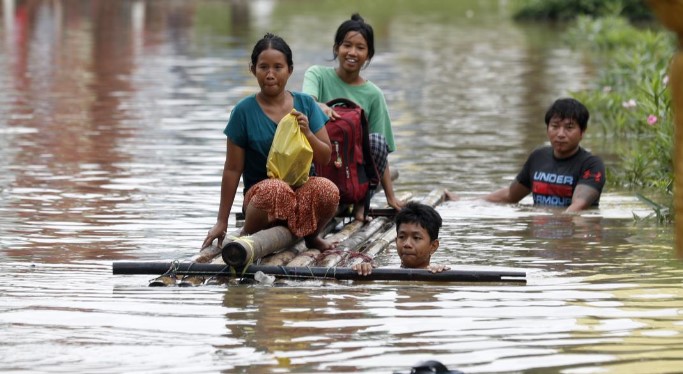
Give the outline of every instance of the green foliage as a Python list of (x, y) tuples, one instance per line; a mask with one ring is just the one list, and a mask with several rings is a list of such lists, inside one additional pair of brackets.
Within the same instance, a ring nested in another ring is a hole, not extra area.
[[(580, 17), (567, 35), (572, 43), (588, 52), (598, 71), (598, 77), (593, 88), (585, 91), (573, 93), (576, 98), (586, 103), (590, 107), (592, 118), (591, 123), (600, 128), (605, 138), (616, 139), (621, 146), (613, 151), (622, 156), (622, 164), (614, 166), (611, 183), (637, 190), (646, 190), (653, 194), (666, 197), (664, 204), (670, 207), (672, 203), (673, 159), (673, 116), (670, 93), (668, 89), (668, 67), (675, 48), (673, 35), (659, 31), (636, 29), (623, 19), (616, 17), (597, 18)], [(658, 220), (670, 220), (673, 209), (661, 208), (657, 210), (662, 216)]]
[(643, 221), (654, 220), (660, 223), (671, 223), (672, 215), (670, 207), (666, 207), (659, 204), (655, 202), (641, 194), (637, 194), (637, 197), (643, 202), (652, 208), (653, 212), (645, 217), (639, 217), (634, 214), (634, 219), (637, 221)]
[(640, 0), (518, 0), (518, 10), (515, 11), (514, 18), (518, 20), (537, 20), (567, 21), (572, 20), (581, 15), (599, 16), (620, 15), (633, 21), (640, 20), (649, 20), (653, 18), (652, 14), (644, 1)]

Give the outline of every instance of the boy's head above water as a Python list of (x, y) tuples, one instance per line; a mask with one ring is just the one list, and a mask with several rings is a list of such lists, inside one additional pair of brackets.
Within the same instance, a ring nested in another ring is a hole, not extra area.
[(430, 264), (431, 255), (435, 252), (439, 245), (438, 235), (440, 227), (442, 226), (442, 219), (438, 212), (432, 207), (424, 204), (414, 202), (410, 202), (397, 213), (395, 220), (397, 232), (396, 245), (398, 254), (401, 260), (401, 266), (405, 268), (427, 268)]

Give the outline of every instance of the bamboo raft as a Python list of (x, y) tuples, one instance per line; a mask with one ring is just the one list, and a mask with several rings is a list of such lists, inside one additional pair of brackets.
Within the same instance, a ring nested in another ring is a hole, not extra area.
[[(350, 280), (404, 280), (444, 282), (508, 282), (525, 283), (525, 272), (495, 271), (476, 271), (450, 270), (435, 274), (423, 269), (374, 269), (371, 275), (361, 276), (351, 269), (354, 264), (371, 261), (393, 243), (396, 237), (396, 228), (393, 222), (394, 209), (370, 207), (369, 215), (373, 219), (364, 223), (349, 217), (336, 217), (323, 230), (326, 239), (338, 243), (335, 249), (322, 252), (315, 249), (306, 248), (304, 241), (292, 235), (286, 227), (276, 226), (248, 236), (239, 237), (239, 230), (227, 233), (221, 248), (213, 244), (185, 261), (157, 262), (114, 262), (113, 274), (162, 274), (150, 282), (148, 286), (196, 286), (213, 281), (226, 282), (238, 278), (253, 278), (261, 274), (289, 279), (300, 279), (304, 278)], [(446, 199), (442, 190), (433, 190), (419, 202), (435, 207)], [(398, 197), (403, 200), (411, 200), (412, 194), (404, 194)]]

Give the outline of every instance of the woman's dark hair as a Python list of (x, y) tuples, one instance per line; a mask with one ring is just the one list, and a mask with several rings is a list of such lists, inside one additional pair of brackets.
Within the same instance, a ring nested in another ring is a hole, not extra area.
[(557, 100), (550, 106), (545, 115), (546, 128), (548, 126), (550, 121), (554, 117), (558, 117), (560, 120), (565, 119), (575, 120), (579, 125), (583, 133), (586, 129), (589, 118), (589, 111), (582, 103), (575, 99), (571, 98), (562, 98)]
[(425, 204), (414, 202), (408, 202), (397, 214), (395, 218), (395, 222), (397, 233), (402, 223), (411, 223), (416, 224), (424, 228), (430, 236), (430, 242), (438, 238), (439, 230), (442, 225), (442, 219), (439, 213), (432, 207)]
[(258, 60), (259, 55), (264, 51), (268, 49), (274, 49), (279, 51), (283, 53), (286, 57), (287, 63), (290, 68), (293, 68), (293, 61), (292, 52), (290, 48), (286, 42), (280, 37), (276, 35), (271, 33), (266, 33), (264, 37), (257, 42), (254, 47), (251, 56), (251, 67), (255, 66)]
[(338, 48), (343, 42), (348, 32), (357, 32), (361, 34), (367, 42), (368, 48), (368, 61), (370, 61), (374, 55), (375, 51), (374, 46), (374, 35), (373, 28), (368, 24), (364, 20), (358, 13), (354, 13), (349, 20), (344, 21), (337, 30), (334, 41), (333, 55), (333, 59), (337, 59), (337, 52)]

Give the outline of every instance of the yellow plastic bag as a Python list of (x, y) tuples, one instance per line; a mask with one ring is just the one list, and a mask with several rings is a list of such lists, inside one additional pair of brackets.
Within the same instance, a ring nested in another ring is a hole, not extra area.
[(313, 156), (313, 151), (307, 139), (300, 129), (296, 117), (290, 113), (284, 117), (278, 124), (268, 156), (267, 161), (267, 174), (269, 178), (275, 178), (283, 180), (291, 186), (298, 187), (304, 184), (308, 179)]

